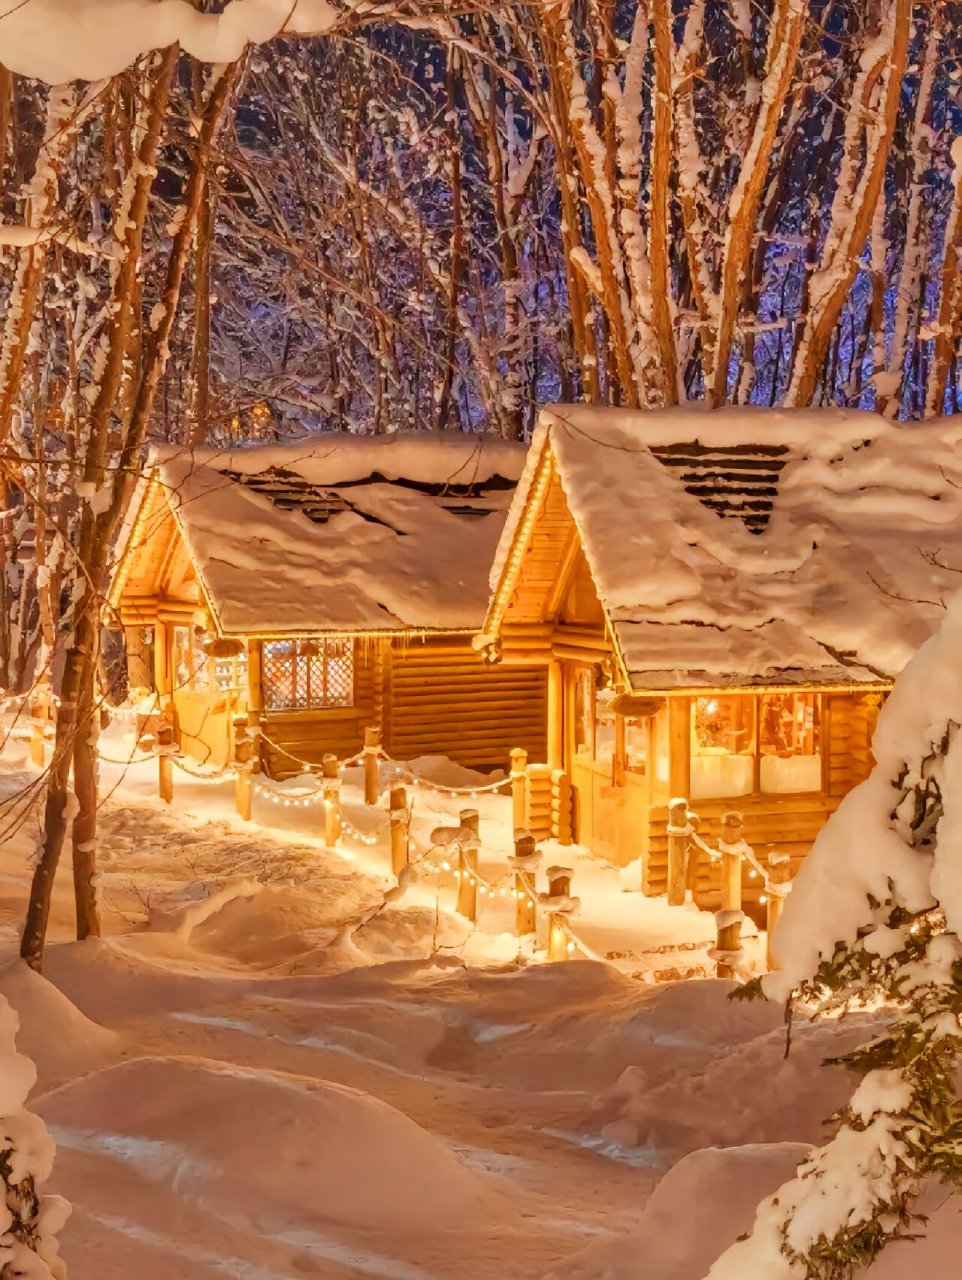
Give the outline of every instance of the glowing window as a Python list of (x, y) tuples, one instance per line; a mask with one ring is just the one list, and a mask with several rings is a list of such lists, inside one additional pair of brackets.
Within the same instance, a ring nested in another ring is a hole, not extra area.
[(354, 702), (354, 659), (353, 640), (312, 638), (301, 640), (270, 641), (263, 644), (263, 693), (265, 710), (285, 710), (352, 706)]

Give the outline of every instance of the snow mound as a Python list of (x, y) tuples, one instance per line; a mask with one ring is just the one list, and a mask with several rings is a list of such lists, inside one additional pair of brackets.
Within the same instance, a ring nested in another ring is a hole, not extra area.
[(258, 893), (250, 896), (239, 894), (221, 903), (193, 927), (190, 939), (192, 946), (201, 951), (236, 960), (256, 968), (269, 969), (325, 947), (343, 920), (345, 910), (360, 904), (344, 900), (339, 894), (331, 898), (303, 889), (285, 886), (261, 886)]
[[(678, 1078), (701, 1069), (727, 1051), (781, 1026), (782, 1012), (763, 1002), (748, 1004), (728, 1000), (734, 984), (718, 980), (695, 980), (656, 987), (643, 986), (600, 964), (574, 963), (552, 966), (552, 975), (546, 980), (534, 969), (516, 984), (534, 1001), (535, 1031), (500, 1048), (498, 1069), (519, 1084), (537, 1060), (546, 1080), (582, 1081), (588, 1091), (610, 1089), (628, 1068), (640, 1073), (642, 1097), (662, 1082), (678, 1083)], [(529, 1003), (519, 990), (519, 1000)]]
[(501, 769), (490, 773), (482, 773), (461, 765), (444, 755), (425, 755), (407, 761), (407, 768), (420, 779), (437, 785), (453, 787), (467, 787), (487, 785), (505, 775)]
[(383, 961), (428, 958), (438, 949), (462, 947), (471, 931), (470, 924), (451, 912), (414, 905), (390, 904), (377, 911), (367, 922), (352, 930), (349, 926), (361, 920), (381, 901), (377, 891), (372, 901), (370, 882), (344, 883), (336, 892), (318, 893), (303, 887), (259, 886), (256, 894), (238, 892), (219, 901), (205, 900), (185, 909), (182, 923), (174, 930), (182, 940), (188, 934), (191, 948), (197, 953), (228, 959), (262, 972), (328, 973), (356, 965), (376, 964)]
[[(822, 1067), (828, 1057), (843, 1054), (871, 1037), (879, 1023), (867, 1018), (795, 1024), (788, 1056), (781, 1012), (764, 1003), (725, 1002), (733, 1018), (731, 1029), (712, 1028), (723, 1009), (711, 1000), (703, 1000), (701, 1015), (690, 1002), (686, 1010), (695, 1020), (662, 1020), (639, 1024), (649, 1041), (643, 1048), (639, 1041), (636, 1062), (625, 1069), (601, 1106), (595, 1123), (616, 1134), (621, 1145), (647, 1147), (673, 1155), (711, 1144), (727, 1147), (749, 1143), (818, 1142), (824, 1139), (826, 1123), (845, 1102), (851, 1090), (851, 1076), (841, 1067)], [(749, 1015), (752, 1010), (777, 1014), (776, 1026), (763, 1017), (753, 1023)], [(685, 1012), (685, 1004), (668, 999), (674, 1015)], [(717, 984), (683, 983), (679, 989)]]
[[(791, 1176), (810, 1148), (803, 1144), (783, 1143), (769, 1146), (751, 1145), (726, 1149), (708, 1148), (693, 1153), (676, 1164), (659, 1183), (641, 1216), (639, 1230), (618, 1242), (593, 1246), (575, 1259), (562, 1275), (569, 1280), (701, 1280), (717, 1256), (752, 1226), (755, 1204)], [(557, 1271), (545, 1280), (563, 1280)]]
[(121, 1037), (88, 1018), (53, 984), (18, 960), (0, 971), (0, 993), (17, 1013), (20, 1027), (17, 1037), (17, 1048), (36, 1064), (39, 1084), (48, 1089), (76, 1075), (100, 1069), (123, 1054), (123, 1043)]
[(504, 1215), (509, 1208), (479, 1173), (475, 1173), (413, 1121), (383, 1101), (349, 1087), (295, 1076), (187, 1059), (147, 1058), (118, 1065), (48, 1095), (41, 1110), (63, 1146), (81, 1147), (92, 1139), (106, 1152), (144, 1151), (137, 1167), (188, 1200), (224, 1214), (254, 1219), (266, 1235), (291, 1225), (326, 1222), (391, 1231), (405, 1229), (420, 1221), (448, 1227), (466, 1224), (487, 1213)]

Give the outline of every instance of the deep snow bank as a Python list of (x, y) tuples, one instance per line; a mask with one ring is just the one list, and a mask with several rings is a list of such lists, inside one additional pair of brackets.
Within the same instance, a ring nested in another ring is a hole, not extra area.
[(0, 993), (17, 1013), (20, 1027), (17, 1039), (18, 1048), (35, 1063), (40, 1084), (47, 1088), (116, 1060), (123, 1051), (122, 1038), (83, 1015), (56, 986), (29, 968), (24, 962), (18, 960), (0, 971)]
[[(398, 1230), (420, 1222), (453, 1227), (480, 1213), (504, 1217), (508, 1207), (480, 1174), (474, 1172), (409, 1118), (379, 1099), (347, 1087), (306, 1078), (194, 1060), (168, 1058), (130, 1061), (61, 1089), (44, 1099), (43, 1112), (64, 1146), (89, 1144), (91, 1135), (105, 1148), (180, 1151), (182, 1158), (155, 1161), (157, 1180), (176, 1179), (181, 1194), (188, 1190), (198, 1202), (223, 1213), (250, 1215), (274, 1227), (311, 1220)], [(149, 1155), (137, 1163), (141, 1171), (151, 1168)]]
[[(756, 1203), (791, 1175), (809, 1148), (803, 1144), (786, 1143), (768, 1146), (752, 1145), (726, 1149), (706, 1148), (685, 1157), (664, 1176), (640, 1216), (638, 1230), (621, 1241), (592, 1246), (571, 1262), (570, 1269), (554, 1272), (546, 1280), (701, 1280), (713, 1260), (752, 1224)], [(746, 1276), (744, 1280), (764, 1280)]]

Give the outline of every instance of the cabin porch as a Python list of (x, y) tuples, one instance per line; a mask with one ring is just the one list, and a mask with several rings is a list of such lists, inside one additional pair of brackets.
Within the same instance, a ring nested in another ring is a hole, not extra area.
[[(545, 647), (549, 655), (549, 755), (546, 769), (554, 779), (552, 818), (557, 819), (566, 781), (570, 786), (570, 816), (549, 833), (564, 836), (620, 867), (639, 861), (643, 893), (655, 897), (667, 892), (669, 800), (682, 796), (698, 816), (698, 834), (714, 846), (722, 835), (722, 815), (736, 809), (744, 819), (743, 837), (764, 862), (772, 851), (788, 855), (794, 875), (825, 822), (847, 792), (864, 779), (872, 768), (871, 739), (884, 690), (779, 686), (757, 689), (708, 688), (682, 692), (620, 693), (610, 687), (611, 660), (597, 634), (594, 654), (584, 640), (581, 654), (573, 655), (569, 629), (557, 626)], [(700, 856), (694, 883), (695, 902), (710, 909), (719, 906), (720, 872), (718, 864)], [(760, 919), (766, 901), (762, 879), (746, 866), (743, 890), (745, 909)], [(534, 807), (533, 821), (538, 834), (547, 834), (545, 807)], [(535, 791), (540, 774), (534, 766)]]

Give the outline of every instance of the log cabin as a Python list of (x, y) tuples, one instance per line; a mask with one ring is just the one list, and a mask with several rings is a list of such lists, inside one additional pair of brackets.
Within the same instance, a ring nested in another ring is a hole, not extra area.
[(506, 766), (510, 748), (525, 746), (538, 758), (545, 753), (547, 671), (537, 663), (489, 670), (470, 642), (485, 614), (489, 568), (524, 460), (524, 447), (492, 438), (419, 434), (366, 437), (324, 434), (288, 443), (246, 446), (229, 451), (162, 449), (153, 454), (119, 543), (109, 602), (125, 639), (130, 687), (155, 689), (182, 752), (201, 764), (222, 768), (232, 757), (232, 727), (244, 718), (260, 727), (261, 767), (274, 776), (298, 772), (300, 760), (316, 764), (329, 752), (344, 758), (359, 750), (367, 727), (380, 728), (385, 749), (397, 759), (440, 753), (475, 768)]
[[(761, 856), (774, 849), (800, 861), (830, 813), (872, 767), (871, 738), (880, 703), (910, 656), (938, 625), (945, 597), (962, 584), (962, 427), (952, 419), (905, 428), (865, 412), (673, 409), (651, 412), (553, 406), (542, 413), (496, 556), (486, 625), (474, 642), (495, 667), (544, 665), (548, 679), (545, 762), (529, 779), (529, 823), (538, 835), (569, 837), (620, 865), (640, 860), (643, 891), (653, 895), (666, 891), (668, 800), (683, 796), (699, 816), (701, 835), (717, 839), (723, 813), (736, 808), (744, 814), (746, 838)], [(718, 875), (710, 864), (699, 867), (695, 899), (710, 904)], [(746, 883), (746, 903), (758, 900), (760, 885)]]

